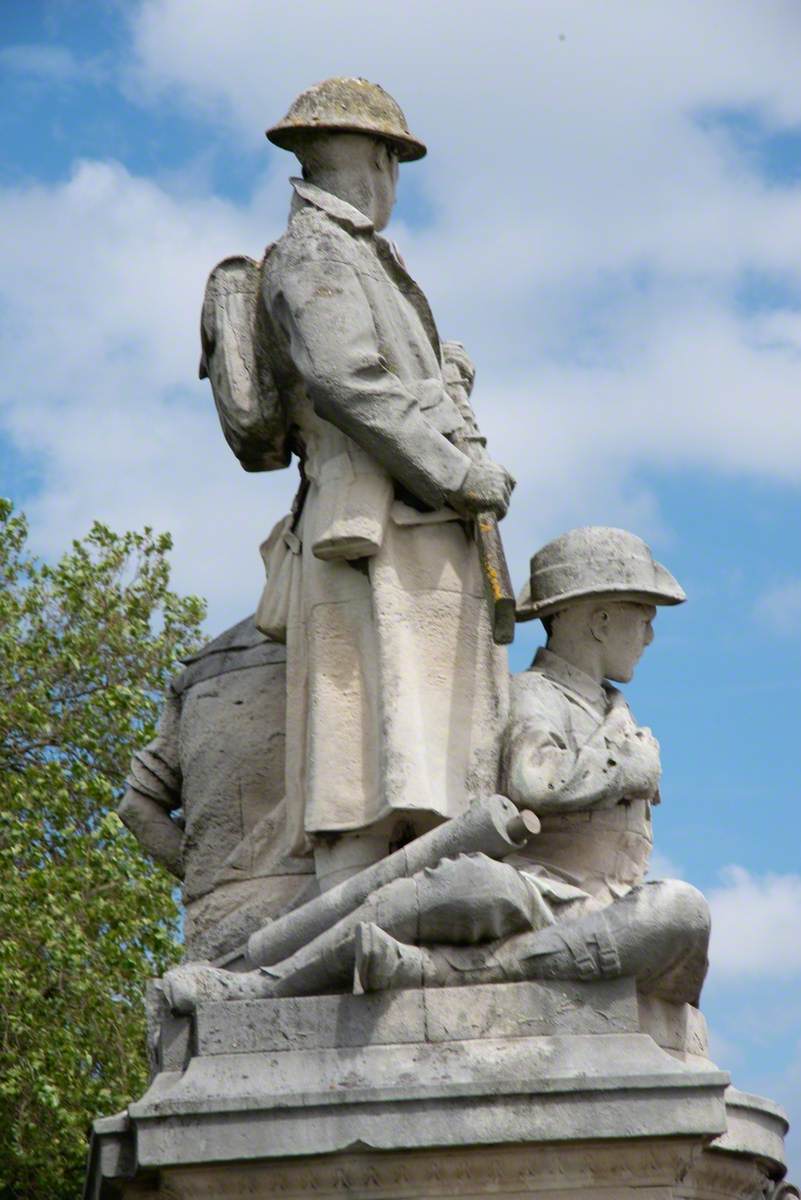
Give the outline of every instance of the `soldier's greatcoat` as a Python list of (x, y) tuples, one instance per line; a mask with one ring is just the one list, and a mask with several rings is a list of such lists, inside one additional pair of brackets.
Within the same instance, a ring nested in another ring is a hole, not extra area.
[(355, 207), (301, 180), (293, 180), (296, 198), (288, 229), (265, 261), (263, 296), (274, 339), (273, 372), (287, 409), (292, 442), (300, 448), (309, 488), (280, 570), (285, 579), (268, 578), (267, 587), (285, 591), (288, 664), (287, 751), (287, 803), (299, 850), (310, 834), (364, 829), (399, 811), (422, 814), (424, 821), (462, 813), (472, 796), (496, 789), (499, 742), (507, 711), (505, 654), (493, 644), (476, 551), (470, 533), (445, 501), (463, 480), (470, 460), (453, 442), (455, 436), (477, 437), (473, 415), (464, 398), (451, 398), (443, 383), (441, 346), (427, 302), (389, 244)]

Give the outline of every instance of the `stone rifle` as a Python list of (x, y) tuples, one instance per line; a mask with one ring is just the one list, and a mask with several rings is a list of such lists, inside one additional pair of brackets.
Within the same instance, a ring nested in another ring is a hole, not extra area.
[[(474, 533), (487, 602), (489, 606), (493, 639), (496, 645), (507, 645), (513, 643), (516, 623), (516, 600), (499, 528), (498, 518), (493, 511), (479, 511), (474, 518)], [(455, 434), (452, 443), (475, 461), (476, 456), (472, 451), (472, 445), (468, 438)], [(451, 394), (461, 392), (467, 401), (471, 385), (461, 382), (452, 388)]]
[(247, 945), (217, 965), (237, 967), (243, 958), (248, 967), (270, 966), (287, 958), (355, 911), (377, 889), (399, 878), (411, 876), (427, 867), (433, 867), (444, 858), (480, 852), (496, 859), (504, 858), (526, 843), (539, 829), (539, 820), (529, 811), (520, 812), (510, 800), (500, 794), (475, 800), (465, 813), (446, 822), (412, 841), (394, 853), (354, 875), (312, 900), (274, 920), (250, 936)]
[(493, 639), (497, 645), (507, 645), (513, 643), (515, 628), (515, 598), (496, 515), (489, 511), (476, 513), (474, 532), (487, 599), (490, 609)]

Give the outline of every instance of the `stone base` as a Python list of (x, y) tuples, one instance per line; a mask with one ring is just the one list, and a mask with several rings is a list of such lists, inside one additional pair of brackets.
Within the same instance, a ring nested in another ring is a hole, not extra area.
[(591, 984), (527, 983), (393, 993), (380, 996), (333, 996), (206, 1005), (190, 1020), (162, 1016), (157, 1025), (157, 1071), (150, 1090), (123, 1115), (96, 1123), (86, 1193), (90, 1200), (146, 1195), (180, 1200), (346, 1193), (356, 1197), (472, 1196), (710, 1198), (768, 1196), (784, 1174), (783, 1145), (786, 1121), (775, 1105), (728, 1088), (728, 1076), (707, 1060), (704, 1021), (695, 1010), (640, 999), (631, 980)]

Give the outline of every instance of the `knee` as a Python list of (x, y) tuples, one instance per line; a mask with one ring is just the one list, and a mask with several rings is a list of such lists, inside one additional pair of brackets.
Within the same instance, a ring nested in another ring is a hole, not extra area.
[(492, 940), (525, 927), (529, 919), (530, 896), (528, 887), (515, 868), (480, 853), (443, 860), (434, 869), (426, 869), (417, 877), (422, 940), (462, 944)]
[(424, 868), (421, 873), (430, 889), (443, 890), (452, 895), (457, 893), (469, 898), (482, 893), (492, 894), (508, 877), (517, 875), (516, 870), (508, 865), (493, 859), (483, 853), (479, 852), (472, 854), (461, 854), (454, 858), (443, 858), (434, 868)]
[(685, 945), (689, 941), (705, 952), (708, 946), (711, 927), (711, 920), (709, 906), (703, 894), (690, 884), (679, 880), (667, 879), (645, 885), (647, 889), (651, 889), (659, 911), (659, 924), (666, 936), (682, 939)]

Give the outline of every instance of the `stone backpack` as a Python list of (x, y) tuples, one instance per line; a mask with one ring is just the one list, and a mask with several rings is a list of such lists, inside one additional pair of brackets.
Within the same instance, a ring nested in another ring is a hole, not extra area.
[(247, 256), (232, 256), (221, 261), (211, 272), (206, 286), (201, 317), (201, 355), (199, 376), (210, 380), (216, 407), (226, 440), (246, 471), (263, 471), (284, 468), (290, 463), (285, 406), (277, 388), (271, 363), (271, 340), (267, 316), (261, 297), (262, 278), (265, 264), (272, 249), (269, 245), (260, 264)]

